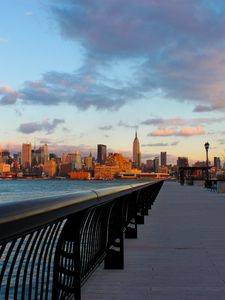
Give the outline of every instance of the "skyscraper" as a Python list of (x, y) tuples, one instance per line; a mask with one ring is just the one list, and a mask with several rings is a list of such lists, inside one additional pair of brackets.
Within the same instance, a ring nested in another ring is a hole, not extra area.
[(136, 129), (135, 136), (133, 143), (133, 163), (134, 167), (139, 168), (140, 168), (141, 164), (141, 160), (140, 145), (139, 140), (137, 136), (137, 131)]
[(214, 157), (214, 167), (217, 169), (221, 169), (221, 162), (220, 157)]
[(159, 172), (159, 158), (157, 157), (155, 157), (154, 161), (153, 159), (154, 167), (154, 172), (157, 173)]
[(43, 164), (47, 162), (49, 158), (48, 151), (48, 146), (47, 144), (43, 144), (45, 145), (41, 146), (41, 163)]
[(167, 164), (167, 152), (161, 152), (160, 156), (161, 158), (161, 166), (166, 166)]
[(30, 168), (32, 163), (32, 148), (31, 144), (22, 144), (22, 167), (25, 168)]
[(105, 164), (107, 152), (107, 148), (106, 145), (100, 144), (98, 144), (97, 147), (97, 162), (102, 165), (103, 164)]

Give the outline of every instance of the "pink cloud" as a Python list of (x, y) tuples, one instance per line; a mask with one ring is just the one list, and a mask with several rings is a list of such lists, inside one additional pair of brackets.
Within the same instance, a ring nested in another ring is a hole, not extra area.
[(165, 128), (163, 129), (158, 129), (149, 134), (151, 136), (172, 136), (176, 135), (176, 129)]
[(10, 86), (8, 85), (0, 85), (0, 94), (12, 94), (18, 92)]
[(182, 128), (179, 130), (172, 128), (160, 128), (155, 130), (148, 134), (148, 136), (156, 136), (154, 137), (161, 136), (194, 136), (206, 134), (203, 126), (197, 126), (196, 128), (186, 127)]
[(192, 136), (205, 134), (205, 131), (203, 127), (202, 126), (198, 126), (194, 129), (190, 127), (182, 128), (177, 134), (177, 135), (184, 136)]

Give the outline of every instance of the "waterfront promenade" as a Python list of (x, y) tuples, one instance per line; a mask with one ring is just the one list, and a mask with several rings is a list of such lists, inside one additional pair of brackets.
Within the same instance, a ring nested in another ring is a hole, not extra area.
[(225, 194), (219, 194), (194, 186), (181, 186), (177, 183), (165, 182), (148, 216), (145, 216), (145, 225), (138, 225), (138, 239), (125, 240), (125, 270), (104, 270), (102, 266), (91, 276), (82, 289), (82, 300), (108, 300), (112, 299), (123, 300), (149, 299), (154, 300), (191, 300), (220, 300), (225, 299)]

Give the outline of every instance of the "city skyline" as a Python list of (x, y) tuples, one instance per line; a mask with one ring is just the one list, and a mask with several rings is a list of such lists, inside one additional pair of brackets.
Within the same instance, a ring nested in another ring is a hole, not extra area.
[(22, 143), (43, 144), (47, 143), (52, 151), (59, 152), (77, 150), (86, 153), (95, 149), (98, 143), (105, 144), (110, 151), (124, 153), (132, 157), (132, 143), (135, 129), (138, 128), (142, 160), (157, 156), (162, 152), (167, 152), (169, 161), (175, 161), (180, 154), (194, 161), (205, 160), (204, 142), (210, 142), (210, 158), (224, 156), (225, 142), (223, 126), (225, 122), (225, 89), (223, 85), (224, 73), (224, 32), (225, 6), (223, 1), (182, 1), (184, 0), (170, 2), (149, 0), (132, 1), (124, 0), (122, 8), (120, 0), (100, 1), (79, 1), (68, 0), (66, 6), (59, 1), (10, 0), (2, 3), (0, 14), (0, 107), (1, 115), (0, 148), (12, 151), (20, 149)]

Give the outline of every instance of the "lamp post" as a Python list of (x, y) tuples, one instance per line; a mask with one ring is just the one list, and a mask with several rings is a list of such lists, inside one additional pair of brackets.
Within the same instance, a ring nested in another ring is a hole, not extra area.
[(209, 174), (208, 170), (209, 164), (208, 156), (209, 144), (207, 141), (204, 146), (205, 146), (206, 154), (206, 168), (207, 166), (206, 173), (206, 177), (207, 183), (208, 185)]

